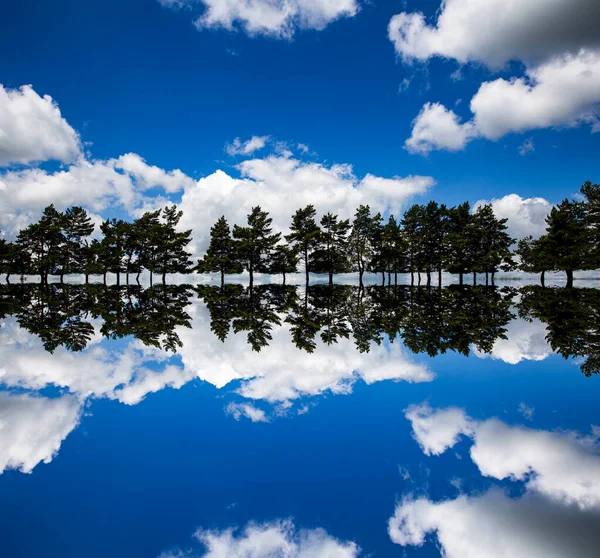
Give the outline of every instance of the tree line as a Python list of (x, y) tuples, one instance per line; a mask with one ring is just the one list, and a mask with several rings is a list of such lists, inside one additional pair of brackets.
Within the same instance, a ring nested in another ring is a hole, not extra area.
[(500, 270), (518, 269), (541, 274), (542, 284), (547, 271), (565, 271), (568, 286), (572, 286), (574, 271), (600, 268), (600, 185), (587, 182), (581, 187), (581, 199), (563, 201), (552, 209), (546, 220), (546, 233), (539, 238), (528, 237), (517, 243), (507, 232), (507, 219), (497, 219), (490, 204), (478, 206), (473, 212), (468, 202), (451, 207), (432, 201), (424, 205), (414, 204), (398, 220), (393, 214), (384, 219), (380, 212), (373, 215), (368, 205), (359, 206), (351, 221), (328, 212), (318, 221), (316, 208), (310, 204), (292, 214), (288, 235), (274, 231), (272, 218), (259, 205), (253, 208), (245, 224), (231, 227), (223, 215), (210, 229), (210, 242), (205, 255), (194, 263), (186, 248), (191, 241), (191, 231), (177, 231), (182, 214), (175, 206), (147, 213), (131, 223), (118, 219), (107, 219), (101, 224), (102, 239), (90, 239), (94, 226), (84, 208), (74, 206), (61, 213), (51, 205), (45, 209), (40, 220), (21, 231), (14, 243), (0, 238), (0, 274), (39, 275), (43, 283), (52, 275), (85, 274), (87, 283), (90, 275), (116, 274), (118, 284), (121, 274), (139, 276), (143, 269), (162, 275), (164, 281), (167, 273), (219, 273), (223, 284), (226, 275), (247, 271), (252, 285), (255, 273), (282, 274), (284, 284), (287, 275), (303, 269), (308, 284), (309, 273), (329, 275), (330, 285), (335, 274), (357, 272), (361, 283), (365, 272), (381, 274), (383, 283), (396, 284), (399, 273), (410, 273), (412, 284), (424, 274), (428, 285), (436, 273), (440, 284), (443, 272), (457, 274), (461, 285), (466, 274), (485, 275), (486, 283)]
[(8, 282), (11, 275), (39, 275), (42, 283), (48, 283), (48, 275), (59, 275), (62, 281), (66, 274), (84, 274), (87, 284), (90, 275), (102, 275), (105, 283), (107, 273), (115, 274), (119, 283), (121, 274), (140, 276), (143, 269), (162, 275), (164, 281), (167, 273), (185, 273), (191, 270), (192, 262), (186, 248), (191, 241), (191, 230), (180, 232), (175, 230), (183, 214), (173, 206), (147, 213), (131, 223), (115, 218), (104, 220), (101, 224), (102, 239), (90, 239), (95, 226), (86, 210), (76, 206), (61, 212), (51, 205), (44, 210), (40, 219), (19, 232), (15, 242), (8, 242), (0, 237), (0, 273), (6, 274)]

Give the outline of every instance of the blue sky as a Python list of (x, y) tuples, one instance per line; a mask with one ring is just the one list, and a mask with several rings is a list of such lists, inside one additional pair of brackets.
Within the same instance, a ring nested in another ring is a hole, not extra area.
[[(584, 180), (596, 180), (599, 137), (596, 133), (599, 71), (597, 33), (581, 24), (597, 14), (597, 4), (590, 0), (563, 3), (538, 0), (528, 12), (511, 2), (498, 13), (498, 2), (454, 0), (441, 9), (439, 1), (362, 3), (347, 0), (328, 3), (287, 0), (287, 11), (296, 15), (265, 29), (264, 2), (247, 2), (142, 0), (41, 2), (6, 3), (0, 19), (0, 47), (8, 54), (0, 62), (0, 82), (13, 99), (3, 99), (3, 142), (0, 146), (6, 208), (0, 218), (0, 227), (9, 232), (35, 218), (50, 198), (58, 205), (82, 204), (102, 217), (112, 213), (139, 214), (140, 208), (164, 203), (163, 176), (140, 188), (144, 169), (129, 175), (132, 192), (144, 191), (125, 207), (106, 186), (107, 179), (80, 172), (67, 196), (62, 175), (50, 185), (40, 182), (42, 169), (53, 178), (59, 164), (66, 173), (83, 161), (113, 161), (130, 152), (166, 172), (178, 169), (193, 179), (213, 176), (218, 169), (237, 179), (242, 161), (286, 157), (298, 161), (298, 169), (317, 164), (328, 171), (332, 165), (351, 165), (354, 178), (347, 184), (360, 191), (363, 177), (427, 177), (413, 189), (404, 183), (387, 183), (378, 188), (379, 203), (371, 190), (354, 199), (334, 185), (326, 197), (340, 193), (339, 212), (348, 214), (355, 203), (364, 202), (398, 212), (410, 202), (431, 199), (452, 204), (468, 199), (471, 203), (519, 194), (495, 206), (500, 216), (512, 218), (514, 234), (539, 233), (550, 204), (575, 193)], [(252, 198), (266, 206), (284, 227), (292, 206), (275, 203), (253, 191), (237, 192), (228, 199), (202, 196), (202, 206), (214, 207), (201, 215), (208, 220), (220, 212), (238, 221)], [(20, 109), (31, 114), (29, 123), (16, 108), (17, 89), (31, 83), (32, 95), (50, 95), (60, 112), (41, 126), (31, 100)], [(242, 143), (253, 137), (270, 137), (265, 149), (231, 157), (223, 149), (237, 137)], [(272, 165), (265, 172), (245, 171), (245, 176), (282, 196), (278, 182), (282, 170)], [(73, 131), (70, 148), (41, 151), (30, 146), (57, 142), (52, 126)], [(167, 198), (178, 202), (197, 185), (173, 185)], [(422, 10), (426, 24), (404, 41), (400, 32), (410, 28)], [(415, 119), (421, 114), (427, 127), (409, 147)], [(503, 91), (480, 92), (481, 86), (502, 80)], [(479, 92), (476, 125), (468, 102)], [(297, 197), (298, 206), (311, 198), (310, 189)], [(182, 206), (198, 216), (197, 204)], [(287, 186), (298, 191), (296, 175)], [(10, 192), (27, 190), (20, 200)], [(200, 28), (192, 23), (205, 15)], [(479, 32), (489, 24), (496, 30)], [(197, 238), (206, 234), (198, 225)], [(317, 185), (323, 178), (310, 176)], [(210, 189), (224, 189), (220, 182)]]

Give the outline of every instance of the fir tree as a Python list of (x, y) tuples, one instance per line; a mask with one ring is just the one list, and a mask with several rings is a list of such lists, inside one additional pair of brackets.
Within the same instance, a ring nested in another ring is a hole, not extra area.
[(235, 225), (233, 231), (233, 236), (238, 242), (238, 256), (244, 268), (249, 272), (250, 278), (250, 285), (253, 285), (253, 277), (255, 272), (263, 272), (268, 273), (272, 266), (272, 253), (275, 246), (279, 241), (281, 237), (281, 233), (274, 233), (271, 226), (272, 221), (267, 212), (263, 211), (259, 206), (255, 206), (247, 219), (248, 227), (242, 227)]
[(229, 225), (223, 215), (210, 230), (210, 244), (204, 257), (198, 260), (197, 271), (201, 273), (207, 273), (216, 272), (220, 273), (222, 286), (224, 283), (225, 274), (238, 273), (242, 272), (242, 267), (237, 258), (237, 251), (236, 242), (232, 239)]
[(312, 271), (316, 273), (327, 273), (329, 277), (329, 284), (333, 284), (333, 274), (349, 272), (350, 268), (350, 264), (348, 256), (348, 237), (350, 229), (350, 225), (349, 220), (339, 220), (337, 215), (328, 213), (320, 220), (321, 231), (318, 237), (317, 249), (312, 253)]
[(305, 270), (306, 284), (309, 282), (310, 262), (311, 253), (318, 247), (320, 230), (315, 219), (316, 215), (316, 211), (313, 205), (309, 205), (304, 208), (297, 210), (292, 217), (292, 222), (290, 227), (291, 233), (285, 237), (290, 244), (291, 248), (298, 253)]

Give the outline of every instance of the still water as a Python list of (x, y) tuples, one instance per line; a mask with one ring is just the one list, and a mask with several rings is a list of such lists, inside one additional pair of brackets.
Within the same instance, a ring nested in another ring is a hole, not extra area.
[(224, 285), (129, 286), (20, 284), (0, 287), (0, 491), (1, 555), (8, 557), (280, 557), (431, 556), (463, 557), (596, 557), (600, 555), (600, 417), (597, 409), (600, 391), (600, 291), (590, 288), (528, 287), (516, 283), (499, 287), (334, 286)]

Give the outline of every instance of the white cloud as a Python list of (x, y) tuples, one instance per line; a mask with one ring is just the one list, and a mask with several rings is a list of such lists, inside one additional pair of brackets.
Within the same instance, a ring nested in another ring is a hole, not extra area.
[(243, 416), (254, 422), (269, 422), (268, 418), (263, 410), (258, 408), (251, 404), (243, 403), (242, 404), (231, 402), (225, 408), (226, 413), (232, 416), (235, 420), (239, 421)]
[(534, 319), (530, 321), (519, 318), (515, 318), (508, 323), (506, 327), (506, 339), (499, 338), (494, 343), (491, 353), (484, 353), (473, 346), (473, 353), (480, 358), (485, 358), (489, 357), (501, 360), (509, 364), (517, 364), (525, 360), (530, 361), (542, 361), (552, 354), (552, 350), (546, 339), (546, 335), (547, 329), (545, 324), (538, 319)]
[(360, 10), (356, 0), (279, 0), (275, 2), (271, 0), (199, 0), (158, 0), (163, 6), (177, 8), (184, 6), (193, 7), (202, 4), (205, 10), (194, 22), (198, 29), (223, 29), (231, 31), (241, 28), (250, 36), (260, 35), (283, 39), (291, 39), (298, 30), (306, 29), (321, 30), (334, 21), (341, 18), (353, 17)]
[(354, 558), (359, 555), (360, 549), (354, 542), (337, 540), (322, 529), (297, 529), (291, 520), (281, 520), (262, 524), (250, 523), (241, 531), (232, 528), (221, 531), (215, 530), (198, 530), (194, 536), (205, 546), (206, 552), (202, 554), (203, 558), (263, 558), (279, 556), (289, 558), (307, 558), (318, 557), (339, 558)]
[(52, 399), (27, 395), (11, 395), (5, 392), (0, 392), (0, 473), (7, 469), (18, 469), (22, 472), (29, 473), (41, 462), (49, 463), (58, 451), (63, 440), (78, 424), (81, 412), (81, 405), (75, 397), (67, 395)]
[(80, 155), (80, 139), (77, 133), (62, 116), (57, 105), (48, 94), (41, 97), (28, 84), (16, 90), (5, 89), (0, 83), (0, 167), (12, 164), (26, 164), (39, 161), (56, 160), (67, 163), (76, 160)]
[(239, 138), (235, 138), (233, 142), (225, 146), (225, 150), (230, 156), (239, 155), (250, 155), (259, 150), (263, 149), (270, 138), (267, 136), (254, 136), (243, 143)]
[(471, 458), (478, 467), (482, 475), (500, 480), (509, 479), (524, 482), (528, 491), (539, 493), (554, 501), (569, 505), (576, 505), (583, 509), (600, 506), (600, 457), (597, 446), (584, 436), (530, 429), (520, 426), (510, 426), (496, 419), (476, 421), (467, 417), (463, 410), (455, 408), (433, 410), (426, 404), (408, 407), (405, 414), (411, 422), (414, 435), (426, 454), (438, 455), (456, 444), (461, 434), (471, 437), (474, 443), (470, 451)]
[(463, 410), (453, 407), (434, 411), (427, 403), (420, 405), (411, 405), (405, 411), (405, 416), (411, 423), (414, 437), (426, 455), (439, 455), (455, 445), (462, 434), (471, 434), (473, 426)]
[(598, 108), (600, 101), (600, 52), (583, 50), (578, 53), (554, 57), (538, 66), (527, 68), (526, 76), (509, 80), (502, 78), (483, 83), (471, 101), (470, 109), (473, 114), (472, 120), (461, 124), (456, 113), (439, 104), (427, 103), (413, 123), (412, 135), (405, 143), (409, 151), (424, 154), (436, 149), (455, 151), (464, 147), (467, 142), (478, 137), (496, 140), (510, 133), (520, 133), (537, 129), (578, 126), (584, 124), (591, 124), (592, 132), (599, 131)]
[(284, 232), (288, 229), (291, 217), (296, 209), (313, 203), (320, 215), (332, 210), (344, 218), (351, 217), (360, 204), (369, 204), (374, 212), (389, 209), (397, 214), (402, 206), (414, 195), (426, 192), (435, 182), (431, 177), (419, 176), (397, 177), (386, 179), (367, 174), (362, 180), (353, 175), (352, 166), (336, 164), (329, 166), (282, 156), (270, 155), (261, 159), (248, 159), (237, 165), (242, 177), (235, 178), (220, 170), (199, 180), (194, 186), (186, 189), (179, 207), (185, 212), (180, 226), (193, 229), (194, 242), (190, 247), (197, 253), (201, 253), (207, 248), (210, 226), (223, 214), (230, 224), (244, 224), (253, 206), (258, 205), (270, 213), (275, 228)]
[(143, 158), (136, 154), (132, 153), (128, 153), (119, 157), (117, 160), (112, 160), (107, 163), (115, 168), (123, 171), (135, 180), (137, 189), (141, 191), (156, 187), (161, 187), (166, 193), (173, 193), (181, 191), (187, 187), (191, 187), (195, 184), (195, 180), (188, 176), (178, 169), (170, 171), (166, 171), (156, 166), (151, 166), (147, 164)]
[(519, 146), (518, 151), (521, 156), (523, 156), (527, 155), (527, 154), (535, 151), (535, 146), (532, 139), (528, 138)]
[(489, 200), (478, 200), (473, 206), (473, 211), (485, 204), (491, 204), (495, 215), (502, 219), (507, 218), (508, 233), (515, 238), (519, 239), (529, 235), (536, 237), (543, 235), (546, 229), (546, 224), (545, 220), (551, 209), (552, 205), (544, 198), (523, 198), (516, 194), (510, 194), (501, 198)]
[(527, 2), (520, 0), (443, 0), (435, 25), (428, 25), (423, 13), (402, 13), (392, 17), (388, 27), (388, 35), (398, 55), (406, 61), (419, 60), (423, 61), (436, 56), (455, 59), (461, 63), (480, 62), (497, 69), (510, 60), (520, 60), (526, 63), (537, 63), (566, 52), (577, 52), (580, 48), (600, 46), (600, 37), (597, 31), (597, 23), (600, 19), (600, 4), (595, 0), (539, 0)]
[(423, 546), (428, 533), (436, 533), (443, 558), (511, 558), (516, 557), (539, 558), (592, 558), (597, 556), (600, 536), (596, 527), (600, 518), (600, 512), (564, 506), (535, 495), (527, 495), (519, 499), (511, 499), (498, 490), (492, 490), (483, 494), (471, 497), (462, 495), (453, 500), (434, 502), (426, 498), (408, 498), (397, 504), (394, 515), (388, 521), (388, 532), (392, 541), (403, 546)]
[(426, 103), (413, 122), (412, 136), (406, 140), (405, 147), (411, 153), (426, 155), (435, 150), (459, 151), (463, 149), (470, 140), (478, 135), (472, 122), (461, 123), (459, 117), (451, 110), (438, 103)]

